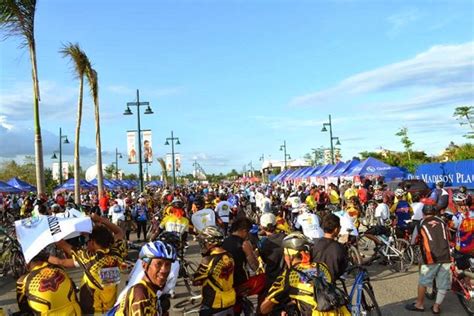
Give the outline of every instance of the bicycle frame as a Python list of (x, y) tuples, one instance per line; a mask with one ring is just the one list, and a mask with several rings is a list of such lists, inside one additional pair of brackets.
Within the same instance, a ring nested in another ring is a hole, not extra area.
[[(362, 315), (360, 314), (362, 313), (361, 308), (362, 288), (365, 280), (366, 280), (368, 274), (366, 270), (365, 269), (361, 269), (357, 275), (354, 282), (349, 295), (349, 308), (351, 312), (352, 315)], [(355, 294), (356, 296), (357, 294), (355, 305), (352, 304), (353, 299)]]

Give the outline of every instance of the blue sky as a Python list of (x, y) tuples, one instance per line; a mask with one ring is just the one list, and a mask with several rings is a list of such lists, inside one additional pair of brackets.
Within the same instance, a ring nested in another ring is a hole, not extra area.
[[(136, 129), (136, 117), (122, 116), (126, 103), (135, 100), (135, 90), (139, 87), (142, 100), (150, 102), (155, 114), (142, 117), (142, 127), (152, 129), (154, 154), (162, 156), (171, 149), (162, 145), (172, 129), (180, 138), (184, 172), (190, 172), (195, 157), (207, 172), (226, 172), (233, 168), (240, 170), (251, 161), (257, 166), (260, 155), (283, 160), (279, 147), (285, 139), (291, 157), (301, 157), (312, 148), (329, 145), (329, 134), (320, 132), (322, 123), (332, 114), (335, 136), (340, 137), (343, 159), (348, 159), (362, 151), (382, 148), (402, 150), (399, 138), (394, 135), (402, 126), (407, 127), (415, 148), (436, 155), (451, 141), (462, 144), (464, 131), (451, 116), (456, 106), (474, 104), (474, 3), (470, 1), (179, 1), (77, 1), (43, 0), (38, 3), (36, 21), (36, 37), (41, 94), (41, 115), (46, 166), (51, 166), (50, 154), (56, 149), (59, 126), (72, 141), (74, 135), (78, 85), (69, 62), (57, 53), (64, 42), (79, 43), (92, 62), (99, 75), (104, 163), (115, 161), (114, 148), (126, 153), (126, 130)], [(0, 155), (3, 159), (33, 154), (32, 107), (30, 65), (28, 52), (18, 48), (19, 41), (11, 38), (0, 43)], [(94, 163), (95, 133), (91, 98), (86, 95), (81, 136), (82, 165), (86, 168)], [(127, 172), (136, 172), (136, 165), (128, 166), (123, 158), (118, 164)], [(72, 161), (73, 146), (67, 144), (65, 160)], [(159, 164), (153, 163), (152, 173), (159, 173)]]

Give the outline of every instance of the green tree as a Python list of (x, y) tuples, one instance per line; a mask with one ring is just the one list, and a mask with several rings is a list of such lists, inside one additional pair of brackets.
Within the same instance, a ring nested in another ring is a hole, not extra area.
[(446, 150), (445, 153), (441, 158), (440, 160), (456, 161), (463, 160), (474, 159), (474, 145), (470, 143), (468, 143), (460, 145), (456, 145), (452, 142)]
[(409, 139), (408, 134), (408, 129), (405, 127), (402, 128), (400, 128), (400, 130), (394, 135), (402, 137), (401, 138), (401, 142), (403, 145), (406, 151), (408, 158), (409, 163), (411, 160), (411, 156), (412, 146), (415, 144)]
[(99, 97), (98, 74), (91, 66), (89, 62), (86, 71), (86, 75), (88, 80), (90, 92), (93, 100), (94, 106), (95, 117), (96, 139), (96, 154), (97, 176), (97, 180), (98, 192), (99, 198), (103, 196), (103, 179), (102, 160), (101, 147), (100, 124), (99, 101)]
[(35, 138), (34, 142), (35, 146), (35, 169), (37, 190), (39, 194), (45, 193), (45, 183), (44, 168), (42, 140), (39, 108), (40, 94), (35, 42), (34, 27), (36, 7), (36, 0), (0, 0), (0, 28), (4, 31), (6, 36), (19, 37), (22, 39), (22, 47), (28, 46), (32, 70), (33, 92), (33, 108), (34, 130)]
[(80, 155), (79, 151), (80, 145), (80, 131), (82, 118), (83, 96), (84, 76), (87, 69), (90, 68), (90, 63), (87, 57), (78, 44), (73, 44), (69, 43), (69, 44), (64, 45), (60, 52), (65, 58), (70, 58), (73, 63), (76, 78), (79, 79), (79, 90), (77, 112), (76, 123), (75, 140), (74, 163), (74, 199), (76, 204), (80, 205)]
[(455, 111), (453, 116), (458, 120), (461, 126), (465, 125), (469, 125), (471, 131), (464, 135), (463, 136), (469, 139), (474, 139), (474, 107), (472, 106), (461, 106), (463, 107), (459, 107), (455, 108)]
[(110, 164), (105, 167), (105, 173), (106, 177), (110, 179), (113, 178), (113, 177), (115, 173), (116, 169), (114, 164)]

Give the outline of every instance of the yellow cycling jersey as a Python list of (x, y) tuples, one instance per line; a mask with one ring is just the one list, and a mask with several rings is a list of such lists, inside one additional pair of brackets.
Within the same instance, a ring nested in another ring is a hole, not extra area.
[(206, 306), (213, 309), (219, 309), (231, 307), (235, 304), (236, 298), (236, 293), (233, 287), (234, 259), (227, 252), (213, 250), (209, 256), (202, 261), (192, 280), (197, 284), (202, 284), (202, 305)]
[(305, 203), (308, 207), (310, 210), (314, 210), (316, 207), (316, 202), (314, 196), (311, 194), (309, 194), (306, 198)]
[(282, 217), (280, 216), (276, 216), (276, 231), (277, 233), (280, 232), (290, 233), (291, 231), (290, 227), (286, 220)]
[(42, 264), (33, 268), (31, 272), (19, 278), (17, 282), (17, 300), (20, 311), (28, 314), (57, 316), (68, 315), (81, 315), (81, 310), (76, 298), (75, 287), (72, 281), (64, 270), (57, 266), (46, 263)]
[(317, 297), (315, 301), (313, 285), (309, 277), (317, 275), (322, 275), (329, 284), (331, 281), (331, 275), (329, 269), (325, 263), (300, 263), (290, 269), (285, 269), (283, 273), (278, 277), (269, 290), (267, 297), (272, 303), (277, 304), (287, 301), (288, 297), (296, 301), (298, 310), (302, 316), (329, 316), (350, 315), (350, 312), (344, 307), (337, 310), (326, 312), (317, 311)]
[(130, 288), (120, 303), (118, 308), (114, 315), (117, 316), (148, 316), (159, 315), (159, 310), (157, 294), (158, 288), (152, 284), (142, 279), (136, 284)]
[(120, 266), (123, 262), (123, 258), (127, 255), (126, 243), (122, 240), (117, 240), (111, 248), (103, 250), (101, 249), (93, 253), (86, 250), (74, 250), (72, 256), (74, 261), (83, 268), (84, 274), (81, 285), (79, 297), (83, 313), (87, 314), (104, 313), (113, 307), (117, 297), (117, 288), (121, 277)]
[(160, 225), (160, 229), (163, 229), (168, 232), (175, 232), (181, 235), (189, 230), (189, 220), (185, 217), (179, 217), (175, 215), (168, 215), (161, 221)]
[(330, 203), (333, 204), (339, 204), (340, 202), (340, 198), (338, 192), (335, 190), (330, 190), (329, 195)]

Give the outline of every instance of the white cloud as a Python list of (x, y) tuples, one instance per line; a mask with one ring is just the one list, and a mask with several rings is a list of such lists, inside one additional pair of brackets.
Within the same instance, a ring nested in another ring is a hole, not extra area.
[[(173, 87), (166, 87), (155, 89), (142, 89), (140, 94), (144, 94), (145, 98), (151, 98), (149, 97), (157, 98), (165, 96), (177, 95), (183, 92), (183, 88), (179, 86)], [(110, 85), (105, 88), (110, 92), (122, 95), (127, 95), (133, 97), (136, 93), (136, 89), (131, 88), (124, 85)]]
[(441, 45), (435, 46), (411, 59), (392, 64), (346, 78), (333, 87), (293, 98), (289, 105), (300, 106), (305, 105), (314, 106), (326, 104), (329, 102), (339, 100), (341, 96), (350, 97), (370, 93), (399, 91), (404, 88), (412, 88), (417, 87), (442, 89), (448, 86), (467, 85), (473, 83), (474, 73), (474, 42), (456, 45)]
[(420, 18), (420, 14), (417, 10), (412, 8), (396, 14), (391, 15), (387, 18), (387, 22), (390, 24), (390, 28), (388, 32), (388, 36), (394, 36), (398, 34), (405, 28)]

